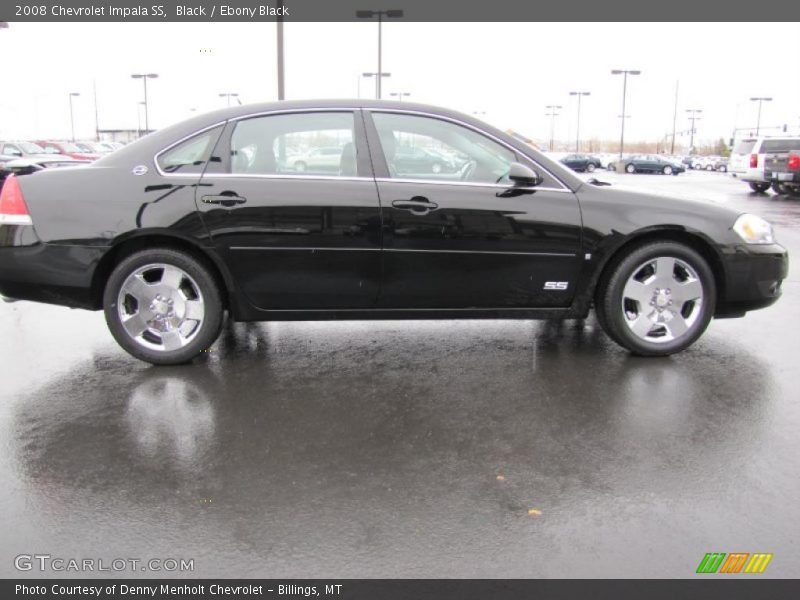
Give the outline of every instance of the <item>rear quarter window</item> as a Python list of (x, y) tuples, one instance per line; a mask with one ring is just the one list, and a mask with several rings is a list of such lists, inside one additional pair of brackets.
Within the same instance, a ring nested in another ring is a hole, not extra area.
[(735, 154), (743, 155), (745, 154), (749, 154), (755, 146), (756, 140), (743, 140), (738, 143), (733, 152)]

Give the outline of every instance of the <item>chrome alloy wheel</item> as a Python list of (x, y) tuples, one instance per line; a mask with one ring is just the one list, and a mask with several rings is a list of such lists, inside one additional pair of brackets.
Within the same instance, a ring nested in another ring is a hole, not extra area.
[(634, 269), (623, 290), (621, 306), (625, 322), (632, 332), (641, 339), (653, 343), (665, 343), (681, 338), (690, 330), (701, 314), (703, 302), (703, 286), (696, 271), (684, 261), (673, 257), (658, 257), (649, 260)]
[(139, 268), (128, 276), (121, 287), (118, 297), (117, 308), (121, 324), (129, 336), (140, 345), (151, 350), (168, 351), (178, 350), (191, 342), (200, 331), (205, 315), (205, 305), (199, 286), (185, 271), (173, 265), (163, 264), (149, 264)]

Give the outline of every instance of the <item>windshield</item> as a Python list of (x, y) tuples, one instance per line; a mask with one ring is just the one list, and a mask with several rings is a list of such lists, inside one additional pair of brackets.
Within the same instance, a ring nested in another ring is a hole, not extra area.
[(21, 142), (17, 144), (25, 154), (42, 154), (47, 153), (42, 147), (36, 144), (29, 142)]

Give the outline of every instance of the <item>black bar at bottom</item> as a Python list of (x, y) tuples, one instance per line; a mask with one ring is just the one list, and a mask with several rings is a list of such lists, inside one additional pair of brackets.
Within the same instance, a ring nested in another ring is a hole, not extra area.
[(3, 579), (1, 598), (46, 598), (57, 600), (80, 598), (108, 599), (127, 598), (133, 600), (155, 599), (190, 600), (214, 598), (259, 599), (287, 599), (320, 598), (343, 600), (480, 600), (557, 599), (623, 600), (629, 598), (652, 600), (736, 600), (769, 598), (775, 600), (800, 598), (800, 580), (763, 579), (752, 575), (724, 577), (707, 574), (696, 579), (644, 580), (439, 580), (435, 579), (367, 580), (283, 580), (273, 579), (215, 580), (163, 579), (159, 580), (67, 579)]

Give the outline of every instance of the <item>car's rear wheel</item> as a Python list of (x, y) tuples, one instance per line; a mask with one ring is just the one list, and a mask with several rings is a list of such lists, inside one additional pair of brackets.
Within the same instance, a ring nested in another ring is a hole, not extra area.
[(706, 170), (709, 171), (713, 171), (714, 169), (713, 165), (710, 165), (710, 164), (706, 166)]
[(673, 172), (673, 170), (671, 166), (668, 165), (663, 168), (663, 174), (667, 175), (671, 175)]
[(591, 163), (588, 163), (587, 166), (586, 170), (591, 173), (592, 172), (594, 172), (596, 168), (595, 164)]
[(727, 166), (725, 165), (720, 165), (717, 170), (720, 172), (725, 173), (727, 172)]
[(610, 274), (601, 281), (597, 296), (596, 309), (599, 323), (614, 340), (635, 354), (646, 356), (663, 356), (682, 351), (693, 343), (705, 330), (713, 314), (716, 300), (716, 291), (713, 273), (704, 258), (690, 247), (676, 242), (660, 241), (638, 246), (611, 266)]
[(770, 187), (770, 183), (752, 182), (749, 185), (752, 191), (758, 193), (762, 193), (767, 191)]
[(626, 171), (627, 173), (632, 174), (636, 172), (636, 167), (632, 164), (630, 164), (626, 166)]
[(780, 195), (784, 195), (788, 194), (788, 190), (786, 185), (782, 182), (774, 181), (771, 185), (772, 189), (775, 193)]
[(432, 173), (437, 174), (441, 173), (442, 169), (442, 168), (441, 164), (437, 163), (433, 163), (431, 167)]
[(223, 319), (223, 307), (218, 287), (213, 276), (205, 265), (187, 253), (167, 248), (156, 248), (138, 252), (122, 260), (113, 271), (106, 285), (103, 302), (107, 324), (116, 341), (132, 356), (153, 364), (170, 365), (188, 362), (210, 346), (218, 337)]

